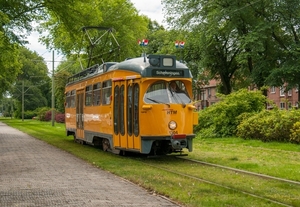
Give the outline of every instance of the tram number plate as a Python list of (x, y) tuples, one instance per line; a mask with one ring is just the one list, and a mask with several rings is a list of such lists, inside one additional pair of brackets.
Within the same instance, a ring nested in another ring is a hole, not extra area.
[(170, 135), (178, 134), (178, 131), (169, 131)]

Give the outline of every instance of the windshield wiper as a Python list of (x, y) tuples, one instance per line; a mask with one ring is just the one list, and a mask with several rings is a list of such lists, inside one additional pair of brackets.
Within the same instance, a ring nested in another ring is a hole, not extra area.
[(145, 98), (155, 103), (166, 104), (169, 108), (170, 106), (170, 104), (159, 101), (154, 99), (149, 98)]

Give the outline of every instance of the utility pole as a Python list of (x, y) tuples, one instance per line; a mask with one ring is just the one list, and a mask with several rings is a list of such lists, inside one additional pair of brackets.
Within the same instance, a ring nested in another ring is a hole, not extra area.
[(24, 89), (24, 80), (22, 80), (22, 121), (24, 121), (24, 92), (25, 94)]
[(13, 98), (11, 96), (11, 120), (13, 117)]
[(54, 110), (55, 106), (55, 101), (54, 97), (55, 99), (54, 92), (54, 49), (52, 52), (52, 126), (54, 126), (55, 112), (55, 108)]

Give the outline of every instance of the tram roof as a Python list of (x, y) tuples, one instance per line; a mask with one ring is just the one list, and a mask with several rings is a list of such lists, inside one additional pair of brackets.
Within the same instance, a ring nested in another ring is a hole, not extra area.
[(192, 74), (185, 64), (184, 64), (179, 61), (177, 61), (175, 56), (169, 55), (149, 55), (146, 57), (139, 57), (126, 60), (118, 63), (116, 62), (107, 62), (101, 65), (95, 65), (68, 78), (68, 83), (70, 84), (86, 78), (111, 71), (118, 70), (125, 70), (135, 72), (141, 75), (141, 77), (175, 77), (188, 78), (192, 78)]
[(176, 60), (176, 57), (171, 55), (150, 55), (146, 57), (141, 57), (129, 59), (111, 66), (108, 70), (108, 71), (119, 70), (125, 70), (132, 71), (138, 73), (143, 77), (180, 77), (191, 78), (192, 76), (190, 71), (185, 64), (182, 63)]

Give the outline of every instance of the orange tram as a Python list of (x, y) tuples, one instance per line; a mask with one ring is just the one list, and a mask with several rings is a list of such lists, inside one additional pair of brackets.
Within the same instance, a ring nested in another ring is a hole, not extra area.
[(84, 144), (89, 144), (100, 147), (105, 151), (110, 151), (117, 154), (129, 151), (144, 154), (156, 155), (177, 152), (181, 152), (183, 148), (187, 148), (191, 152), (193, 148), (193, 139), (195, 135), (193, 132), (193, 125), (197, 124), (198, 120), (198, 115), (191, 100), (192, 94), (192, 76), (190, 70), (182, 63), (176, 60), (176, 56), (166, 55), (148, 55), (150, 56), (130, 59), (118, 63), (114, 62), (107, 62), (101, 65), (95, 65), (83, 71), (68, 78), (68, 82), (65, 89), (66, 101), (65, 112), (66, 134), (74, 136), (75, 141)]

